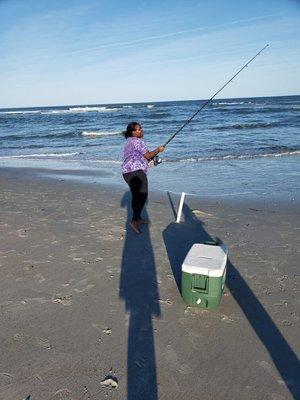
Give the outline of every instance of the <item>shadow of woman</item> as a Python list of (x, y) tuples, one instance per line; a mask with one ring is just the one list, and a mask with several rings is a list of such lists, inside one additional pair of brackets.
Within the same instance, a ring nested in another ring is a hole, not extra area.
[[(127, 400), (135, 400), (139, 399), (150, 400), (157, 400), (157, 392), (156, 363), (155, 356), (154, 337), (152, 321), (152, 316), (160, 316), (159, 298), (156, 274), (155, 260), (148, 225), (143, 225), (142, 234), (138, 235), (132, 231), (130, 227), (127, 229), (124, 243), (121, 268), (119, 295), (125, 302), (126, 311), (129, 315), (128, 347), (127, 358)], [(131, 206), (130, 208), (131, 196), (129, 191), (122, 197), (121, 206), (127, 208), (127, 227), (130, 220)], [(144, 207), (144, 218), (147, 219), (147, 212)]]
[[(238, 304), (252, 327), (270, 355), (279, 373), (284, 381), (292, 396), (296, 399), (300, 399), (300, 366), (298, 358), (281, 333), (261, 303), (255, 295), (236, 267), (235, 267), (228, 258), (227, 267), (227, 275), (226, 284), (232, 295)], [(206, 241), (214, 241), (216, 238), (211, 237), (204, 228), (205, 224), (196, 217), (188, 206), (185, 203), (183, 208), (184, 224), (171, 223), (163, 232), (163, 237), (173, 274), (179, 291), (181, 286), (180, 275), (181, 277), (181, 266), (188, 252), (194, 243), (202, 243)]]

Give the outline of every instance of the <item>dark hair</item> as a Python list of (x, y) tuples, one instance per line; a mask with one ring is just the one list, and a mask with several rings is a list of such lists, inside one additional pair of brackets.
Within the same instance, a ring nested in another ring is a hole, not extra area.
[(123, 132), (124, 135), (126, 139), (132, 136), (133, 131), (135, 130), (136, 126), (139, 126), (140, 124), (136, 122), (132, 122), (128, 124), (126, 131)]

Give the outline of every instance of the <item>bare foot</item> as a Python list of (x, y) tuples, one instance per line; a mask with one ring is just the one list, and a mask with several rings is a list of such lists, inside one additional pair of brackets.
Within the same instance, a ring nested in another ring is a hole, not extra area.
[(139, 222), (137, 221), (134, 221), (130, 222), (130, 225), (135, 232), (135, 233), (140, 234), (141, 232), (139, 228)]

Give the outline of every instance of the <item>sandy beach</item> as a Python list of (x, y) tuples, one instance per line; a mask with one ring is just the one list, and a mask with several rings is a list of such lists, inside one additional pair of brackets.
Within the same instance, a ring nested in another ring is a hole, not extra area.
[[(285, 400), (300, 398), (299, 335), (299, 224), (300, 206), (296, 203), (252, 203), (240, 201), (223, 201), (187, 196), (181, 224), (175, 224), (178, 195), (151, 192), (144, 216), (152, 221), (151, 225), (144, 225), (142, 235), (135, 235), (128, 227), (130, 196), (124, 183), (124, 188), (69, 182), (64, 179), (45, 179), (26, 169), (0, 169), (1, 230), (0, 251), (0, 300), (1, 322), (0, 398), (7, 400), (26, 399), (37, 400), (156, 399), (221, 399)], [(215, 311), (188, 307), (182, 301), (179, 290), (181, 264), (191, 245), (215, 237), (220, 238), (229, 248), (228, 273), (225, 291), (219, 308)]]

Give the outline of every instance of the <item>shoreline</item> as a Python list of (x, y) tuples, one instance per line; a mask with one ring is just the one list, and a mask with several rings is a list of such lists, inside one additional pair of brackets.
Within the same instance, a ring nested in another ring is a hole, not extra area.
[[(0, 252), (0, 308), (3, 327), (1, 331), (0, 395), (8, 400), (30, 396), (42, 400), (103, 398), (107, 395), (122, 400), (130, 392), (132, 397), (150, 399), (157, 392), (158, 398), (171, 399), (175, 397), (197, 399), (227, 399), (240, 400), (241, 394), (248, 399), (296, 399), (300, 392), (298, 380), (299, 372), (299, 311), (298, 232), (299, 206), (265, 204), (260, 209), (252, 205), (187, 196), (181, 224), (174, 223), (179, 196), (151, 191), (145, 212), (153, 223), (143, 227), (143, 235), (135, 235), (128, 228), (130, 201), (126, 184), (119, 188), (109, 185), (80, 184), (72, 181), (44, 178), (24, 169), (0, 169), (0, 199), (2, 208)], [(229, 248), (228, 272), (225, 291), (219, 308), (214, 311), (185, 307), (178, 289), (180, 269), (183, 259), (192, 244), (214, 237), (220, 238)], [(117, 384), (114, 389), (105, 386), (105, 380), (110, 375)]]
[[(162, 189), (172, 192), (184, 191), (202, 198), (236, 198), (249, 201), (299, 202), (299, 145), (297, 141), (299, 104), (298, 97), (286, 97), (280, 98), (237, 100), (217, 99), (210, 107), (206, 108), (198, 123), (190, 127), (167, 146), (168, 150), (162, 155), (163, 163), (155, 168), (150, 168), (149, 179), (152, 189)], [(140, 120), (144, 127), (146, 144), (152, 149), (169, 139), (169, 135), (186, 116), (199, 106), (195, 101), (181, 103), (160, 103), (136, 105), (129, 108), (121, 103), (119, 107), (73, 107), (62, 106), (57, 109), (35, 110), (31, 116), (26, 110), (9, 114), (1, 114), (3, 147), (0, 153), (0, 167), (15, 166), (44, 168), (50, 170), (61, 169), (66, 179), (102, 184), (108, 182), (120, 184), (122, 180), (120, 172), (124, 139), (120, 134), (130, 120)], [(67, 170), (74, 169), (72, 175), (67, 176)]]
[[(3, 173), (11, 174), (19, 178), (21, 173), (22, 179), (35, 179), (41, 181), (47, 180), (63, 182), (70, 184), (87, 186), (91, 188), (99, 188), (103, 187), (117, 191), (124, 191), (128, 188), (121, 175), (116, 179), (115, 171), (112, 172), (104, 168), (98, 168), (76, 169), (72, 168), (68, 169), (56, 168), (32, 167), (0, 166), (0, 174)], [(235, 204), (240, 205), (245, 204), (245, 206), (255, 208), (259, 207), (267, 208), (272, 207), (285, 209), (287, 205), (292, 211), (297, 213), (300, 209), (300, 198), (294, 197), (290, 199), (279, 197), (260, 198), (257, 196), (252, 197), (246, 196), (242, 193), (238, 193), (219, 195), (202, 195), (185, 192), (192, 202), (192, 198), (196, 204), (201, 202), (208, 203), (217, 203), (225, 205)], [(152, 179), (151, 174), (148, 174), (149, 186), (149, 196), (157, 198), (165, 197), (169, 193), (179, 198), (182, 192), (164, 189), (152, 188)]]

